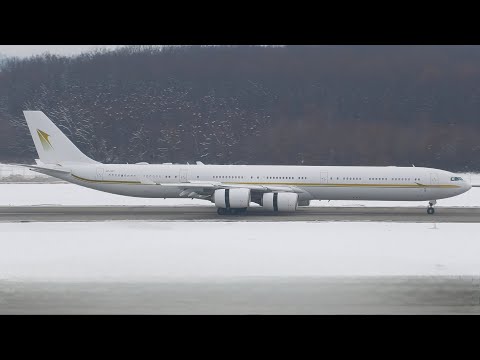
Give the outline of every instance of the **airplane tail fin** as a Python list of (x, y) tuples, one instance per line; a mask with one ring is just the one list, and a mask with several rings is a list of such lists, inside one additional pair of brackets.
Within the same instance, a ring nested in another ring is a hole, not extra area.
[(42, 111), (23, 111), (39, 157), (42, 162), (46, 164), (57, 164), (61, 162), (78, 163), (99, 163), (91, 159), (81, 152)]

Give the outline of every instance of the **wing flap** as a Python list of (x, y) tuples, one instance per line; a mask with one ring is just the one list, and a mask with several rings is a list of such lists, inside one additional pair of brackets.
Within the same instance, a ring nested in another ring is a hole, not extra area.
[(270, 186), (250, 184), (232, 184), (217, 182), (212, 182), (190, 181), (192, 182), (178, 183), (156, 183), (159, 185), (167, 187), (174, 187), (184, 189), (189, 189), (193, 190), (198, 189), (204, 190), (209, 189), (213, 190), (220, 189), (225, 189), (246, 188), (252, 191), (261, 192), (287, 192), (302, 193), (303, 191), (295, 187), (285, 186)]

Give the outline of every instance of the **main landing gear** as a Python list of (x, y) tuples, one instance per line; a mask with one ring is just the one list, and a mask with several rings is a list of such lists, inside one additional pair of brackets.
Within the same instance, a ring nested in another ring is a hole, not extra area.
[(247, 209), (248, 208), (217, 208), (217, 214), (220, 215), (238, 215), (246, 213)]
[(433, 200), (429, 202), (429, 207), (427, 209), (427, 214), (430, 214), (431, 215), (435, 213), (435, 210), (433, 206), (436, 204), (436, 200)]

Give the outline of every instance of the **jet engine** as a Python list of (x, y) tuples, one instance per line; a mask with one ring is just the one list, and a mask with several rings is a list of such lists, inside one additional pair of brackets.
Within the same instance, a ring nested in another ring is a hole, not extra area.
[(298, 202), (298, 194), (294, 193), (278, 193), (274, 192), (272, 193), (267, 193), (263, 194), (262, 204), (265, 209), (273, 211), (284, 212), (292, 212), (296, 210)]
[(251, 196), (250, 189), (238, 188), (240, 189), (221, 189), (215, 190), (214, 195), (214, 200), (216, 208), (246, 208), (250, 206)]

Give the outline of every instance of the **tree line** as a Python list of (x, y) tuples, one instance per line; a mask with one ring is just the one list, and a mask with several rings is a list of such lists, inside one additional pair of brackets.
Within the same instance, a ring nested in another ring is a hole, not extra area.
[(160, 163), (165, 162), (182, 163), (200, 161), (211, 164), (386, 165), (435, 167), (456, 171), (480, 171), (480, 46), (129, 46), (112, 51), (98, 50), (71, 57), (49, 55), (5, 59), (0, 68), (0, 161), (32, 162), (36, 154), (22, 114), (22, 110), (43, 110), (81, 150), (94, 159), (108, 163), (141, 162)]

